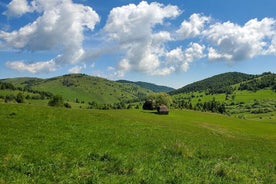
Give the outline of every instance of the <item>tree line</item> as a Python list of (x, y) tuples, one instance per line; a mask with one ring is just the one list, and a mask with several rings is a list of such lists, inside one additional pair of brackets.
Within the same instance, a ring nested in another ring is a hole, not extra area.
[(199, 101), (195, 104), (193, 105), (190, 99), (189, 100), (185, 99), (178, 100), (174, 100), (174, 108), (181, 109), (186, 109), (200, 111), (206, 112), (207, 111), (212, 112), (219, 113), (223, 114), (226, 113), (226, 104), (223, 102), (217, 101), (214, 97), (212, 100), (203, 102), (199, 99)]
[(273, 74), (269, 72), (265, 73), (263, 73), (260, 77), (252, 79), (252, 80), (245, 82), (241, 83), (239, 87), (239, 90), (243, 90), (256, 91), (261, 89), (270, 88), (272, 88), (276, 93), (276, 74)]
[(29, 99), (42, 99), (42, 100), (46, 98), (50, 99), (53, 95), (52, 93), (44, 91), (34, 90), (32, 89), (28, 86), (22, 87), (24, 88), (20, 87), (15, 87), (12, 83), (2, 82), (0, 80), (0, 90), (8, 90), (26, 92), (39, 95), (39, 97), (37, 96), (32, 96), (28, 95), (24, 98)]

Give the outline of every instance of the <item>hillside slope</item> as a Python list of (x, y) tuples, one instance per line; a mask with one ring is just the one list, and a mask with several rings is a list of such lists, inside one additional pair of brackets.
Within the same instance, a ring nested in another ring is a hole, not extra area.
[(146, 89), (150, 90), (154, 92), (170, 92), (174, 90), (176, 89), (170, 87), (158, 85), (151, 83), (144, 82), (140, 81), (136, 82), (125, 80), (118, 80), (117, 82), (125, 84), (134, 84)]
[(227, 73), (215, 76), (186, 86), (178, 90), (174, 91), (172, 97), (175, 108), (183, 108), (201, 111), (206, 111), (217, 112), (234, 116), (244, 119), (252, 119), (257, 120), (261, 119), (268, 122), (275, 122), (276, 108), (276, 74), (268, 72), (258, 75), (249, 75), (235, 72), (233, 73)]
[(239, 90), (244, 90), (255, 91), (266, 88), (270, 88), (276, 91), (276, 74), (270, 73), (271, 72), (266, 72), (264, 73), (253, 78), (253, 79), (242, 82), (239, 86)]
[(96, 77), (80, 74), (72, 74), (48, 79), (26, 78), (20, 78), (6, 79), (1, 81), (12, 83), (16, 87), (26, 88), (34, 90), (51, 92), (56, 95), (62, 95), (66, 100), (71, 101), (75, 101), (76, 99), (81, 102), (83, 101), (88, 102), (95, 102), (99, 104), (109, 103), (116, 103), (121, 101), (125, 101), (141, 99), (148, 95), (151, 91), (147, 89), (142, 88), (134, 84), (123, 84), (102, 78)]
[(207, 78), (203, 80), (192, 83), (174, 91), (170, 92), (170, 94), (175, 94), (193, 92), (197, 92), (208, 91), (211, 93), (223, 93), (227, 91), (231, 85), (232, 85), (246, 81), (251, 79), (254, 78), (254, 75), (247, 74), (236, 72), (227, 72), (229, 73), (225, 73), (213, 76), (214, 77)]

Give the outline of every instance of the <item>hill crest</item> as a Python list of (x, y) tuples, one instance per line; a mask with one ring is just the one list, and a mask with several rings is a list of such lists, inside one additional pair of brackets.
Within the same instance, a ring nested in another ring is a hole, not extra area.
[(89, 102), (95, 102), (100, 104), (104, 104), (117, 103), (123, 101), (129, 101), (143, 99), (150, 93), (153, 91), (146, 89), (140, 87), (140, 86), (133, 84), (123, 84), (103, 78), (91, 76), (83, 74), (66, 74), (68, 75), (59, 76), (51, 78), (46, 79), (30, 78), (15, 78), (5, 79), (1, 80), (1, 81), (10, 83), (17, 87), (19, 87), (23, 89), (26, 88), (39, 91), (46, 91), (56, 95), (60, 95), (64, 97), (67, 101), (76, 101), (74, 100)]

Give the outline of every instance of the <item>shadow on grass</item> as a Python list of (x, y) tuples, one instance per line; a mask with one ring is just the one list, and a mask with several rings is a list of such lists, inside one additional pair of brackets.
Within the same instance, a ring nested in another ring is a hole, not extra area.
[(158, 112), (157, 111), (145, 110), (140, 111), (143, 113), (156, 114), (158, 115)]
[(147, 110), (149, 111), (145, 110), (144, 110), (140, 112), (145, 113), (146, 113), (160, 115), (169, 115), (167, 114), (159, 113), (156, 111)]

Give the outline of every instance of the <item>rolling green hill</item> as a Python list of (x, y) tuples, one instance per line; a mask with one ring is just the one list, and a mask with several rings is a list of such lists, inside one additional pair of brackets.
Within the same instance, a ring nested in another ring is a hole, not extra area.
[(18, 78), (14, 78), (2, 79), (0, 81), (12, 84), (17, 87), (19, 87), (23, 89), (24, 88), (32, 85), (37, 84), (44, 81), (43, 80), (43, 79), (36, 78), (26, 77), (22, 77)]
[(266, 72), (260, 75), (255, 76), (253, 79), (245, 81), (240, 83), (239, 88), (239, 90), (243, 90), (256, 91), (261, 89), (270, 88), (276, 91), (276, 74), (270, 73), (271, 72)]
[(134, 82), (126, 80), (118, 80), (117, 82), (125, 84), (135, 84), (143, 88), (148, 89), (154, 92), (170, 92), (175, 90), (175, 89), (170, 87), (157, 85), (155, 84), (139, 81), (138, 82)]
[(172, 92), (173, 103), (176, 107), (174, 108), (183, 108), (195, 110), (217, 112), (226, 114), (244, 119), (261, 119), (264, 121), (272, 122), (276, 121), (276, 74), (268, 72), (258, 75), (249, 75), (235, 72), (218, 75), (186, 86), (178, 90)]
[(77, 98), (81, 103), (82, 101), (89, 102), (95, 102), (99, 104), (107, 104), (116, 103), (122, 101), (128, 101), (142, 99), (146, 97), (151, 91), (134, 84), (124, 84), (108, 80), (107, 79), (80, 74), (72, 74), (48, 79), (26, 78), (21, 78), (5, 79), (1, 81), (6, 82), (12, 83), (16, 87), (31, 89), (33, 90), (50, 92), (53, 94), (63, 96), (65, 100), (71, 101), (75, 101)]
[[(142, 82), (118, 81), (117, 82), (97, 77), (80, 74), (72, 74), (48, 79), (28, 78), (18, 78), (1, 80), (0, 83), (0, 97), (1, 101), (16, 102), (16, 98), (19, 94), (21, 89), (24, 93), (23, 96), (27, 99), (26, 103), (40, 103), (47, 105), (50, 98), (54, 95), (61, 95), (65, 101), (70, 103), (73, 108), (109, 109), (136, 108), (142, 107), (143, 100), (154, 91), (168, 90), (169, 88)], [(268, 72), (258, 75), (251, 75), (235, 72), (230, 72), (208, 78), (183, 87), (183, 88), (170, 92), (173, 101), (171, 108), (182, 109), (184, 108), (194, 110), (215, 112), (248, 119), (262, 119), (270, 122), (276, 120), (276, 74)], [(42, 102), (38, 101), (28, 101), (31, 100), (46, 100)]]
[(174, 91), (170, 92), (170, 94), (175, 94), (193, 92), (198, 92), (207, 91), (211, 93), (223, 93), (227, 91), (231, 86), (232, 85), (246, 81), (251, 79), (255, 77), (252, 75), (236, 72), (229, 72), (227, 73), (220, 74), (209, 78), (187, 85), (181, 88)]

